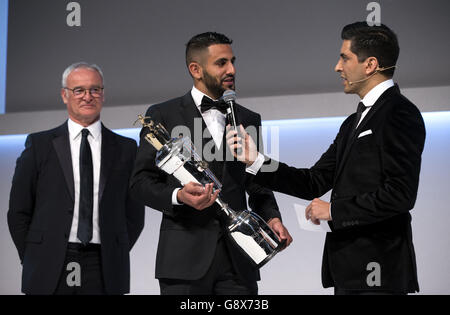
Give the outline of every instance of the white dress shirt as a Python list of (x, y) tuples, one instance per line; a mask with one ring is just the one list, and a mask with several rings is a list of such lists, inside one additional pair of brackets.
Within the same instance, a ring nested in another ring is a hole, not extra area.
[[(220, 147), (222, 143), (225, 127), (226, 121), (226, 115), (220, 111), (216, 109), (211, 109), (203, 113), (201, 111), (201, 103), (204, 96), (211, 98), (200, 91), (194, 86), (191, 91), (192, 99), (193, 97), (194, 102), (203, 118), (208, 129), (212, 137), (217, 148), (221, 148)], [(217, 101), (216, 99), (212, 101)]]
[(90, 243), (100, 244), (99, 216), (98, 205), (99, 184), (100, 176), (101, 152), (101, 145), (102, 141), (101, 132), (101, 123), (98, 121), (87, 127), (82, 126), (69, 119), (68, 124), (70, 144), (74, 181), (75, 197), (74, 211), (71, 230), (69, 240), (69, 242), (80, 243), (80, 241), (77, 237), (79, 212), (80, 178), (79, 158), (81, 141), (81, 130), (85, 128), (89, 129), (88, 141), (91, 147), (93, 166), (93, 185), (94, 189), (93, 196), (93, 234)]

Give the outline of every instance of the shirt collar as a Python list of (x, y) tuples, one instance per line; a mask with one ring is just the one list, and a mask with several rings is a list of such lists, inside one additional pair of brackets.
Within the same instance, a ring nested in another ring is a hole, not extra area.
[(199, 90), (194, 86), (193, 87), (191, 91), (191, 94), (195, 104), (198, 107), (200, 107), (203, 97), (205, 96), (213, 100), (213, 99)]
[(377, 85), (368, 92), (362, 100), (361, 100), (366, 107), (371, 106), (373, 106), (380, 96), (389, 88), (395, 85), (392, 79), (388, 79), (388, 80), (382, 82)]
[(87, 128), (93, 138), (93, 139), (97, 140), (101, 135), (101, 124), (100, 120), (98, 120), (94, 123), (88, 126), (89, 127), (84, 127), (75, 122), (69, 118), (68, 120), (68, 124), (69, 134), (70, 138), (74, 140), (75, 139), (80, 135), (82, 129)]

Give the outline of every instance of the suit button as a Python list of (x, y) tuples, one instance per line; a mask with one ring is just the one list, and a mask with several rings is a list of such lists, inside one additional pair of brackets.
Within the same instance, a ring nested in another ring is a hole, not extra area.
[(69, 236), (68, 233), (65, 233), (64, 235), (65, 239), (68, 239)]
[(72, 208), (70, 208), (69, 210), (68, 208), (68, 213), (71, 214), (75, 213), (74, 212)]
[(335, 199), (339, 196), (338, 195), (337, 193), (333, 193), (332, 198)]

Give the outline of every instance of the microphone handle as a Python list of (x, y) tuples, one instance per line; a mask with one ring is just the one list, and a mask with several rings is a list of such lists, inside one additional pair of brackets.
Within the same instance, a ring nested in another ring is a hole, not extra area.
[[(237, 132), (238, 136), (241, 136), (237, 127), (236, 118), (234, 112), (234, 102), (231, 100), (227, 102), (229, 106), (229, 107), (227, 111), (227, 119), (230, 124), (236, 132)], [(239, 148), (235, 150), (238, 155), (241, 154), (242, 150), (243, 149)]]

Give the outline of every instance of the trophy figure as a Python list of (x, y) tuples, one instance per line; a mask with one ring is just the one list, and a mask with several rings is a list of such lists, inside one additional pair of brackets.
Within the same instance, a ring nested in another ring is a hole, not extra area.
[[(203, 161), (195, 151), (194, 147), (191, 141), (188, 137), (178, 138), (171, 138), (169, 133), (160, 123), (156, 123), (149, 117), (144, 117), (140, 114), (138, 119), (143, 127), (147, 127), (149, 131), (145, 136), (146, 141), (150, 143), (157, 151), (155, 162), (158, 167), (165, 172), (174, 176), (183, 186), (191, 182), (198, 183), (204, 185), (212, 182), (214, 191), (222, 187), (220, 182), (209, 169), (207, 163)], [(285, 246), (286, 240), (280, 241), (275, 233), (262, 218), (252, 211), (247, 210), (237, 211), (233, 210), (221, 199), (219, 194), (216, 201), (225, 215), (225, 227), (232, 239), (242, 251), (258, 268), (261, 267), (277, 254)]]

